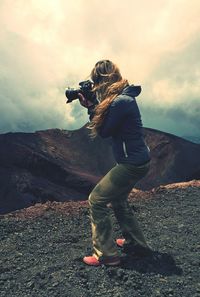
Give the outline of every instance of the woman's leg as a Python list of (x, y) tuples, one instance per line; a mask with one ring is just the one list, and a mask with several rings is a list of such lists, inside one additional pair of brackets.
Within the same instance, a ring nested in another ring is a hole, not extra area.
[(116, 186), (111, 181), (111, 176), (113, 171), (115, 171), (117, 167), (115, 166), (103, 177), (90, 194), (89, 197), (90, 215), (92, 231), (92, 239), (94, 254), (95, 258), (118, 256), (118, 251), (115, 242), (112, 235), (113, 230), (112, 221), (110, 215), (110, 211), (107, 206), (112, 200), (117, 190)]
[[(125, 242), (124, 247), (133, 249), (134, 247), (138, 248), (142, 248), (143, 247), (149, 249), (150, 249), (146, 241), (142, 231), (139, 226), (138, 222), (135, 216), (134, 212), (130, 206), (128, 200), (128, 196), (129, 192), (123, 196), (121, 195), (116, 199), (112, 201), (112, 205), (114, 213), (120, 226), (122, 233), (123, 237), (125, 238)], [(127, 169), (131, 172), (133, 185), (134, 187), (134, 183), (136, 184), (138, 180), (139, 180), (146, 175), (149, 169), (149, 164), (142, 166), (136, 166), (128, 164), (122, 165), (128, 168)]]
[[(118, 164), (110, 170), (101, 180), (96, 186), (93, 190), (89, 196), (90, 213), (92, 229), (92, 237), (94, 252), (94, 254), (97, 258), (107, 256), (115, 256), (118, 254), (115, 242), (112, 235), (112, 224), (108, 209), (107, 204), (111, 202), (114, 207), (113, 208), (119, 220), (119, 222), (123, 229), (125, 226), (129, 226), (130, 229), (135, 227), (135, 238), (136, 242), (140, 242), (141, 244), (146, 245), (146, 243), (142, 234), (138, 227), (136, 219), (131, 216), (132, 220), (130, 224), (125, 224), (121, 221), (130, 219), (130, 213), (127, 213), (127, 207), (125, 212), (121, 212), (121, 214), (117, 211), (118, 207), (122, 201), (127, 200), (128, 195), (131, 190), (134, 186), (136, 182), (140, 180), (148, 171), (148, 165), (143, 167), (137, 167), (135, 171), (135, 166), (128, 164)], [(131, 232), (132, 236), (133, 239), (133, 232)]]
[(134, 214), (134, 213), (129, 204), (126, 196), (125, 200), (117, 201), (117, 203), (113, 202), (112, 203), (113, 210), (119, 224), (123, 236), (125, 240), (125, 242), (124, 247), (129, 246), (133, 248), (135, 247), (133, 246), (141, 246), (147, 248), (149, 248), (142, 231), (139, 226), (138, 222)]
[[(128, 199), (128, 195), (130, 191), (126, 192), (128, 193), (124, 193), (124, 195), (120, 195), (110, 203), (112, 203), (113, 210), (121, 229), (123, 236), (125, 239), (125, 246), (141, 246), (147, 248), (149, 248), (142, 231), (139, 226), (138, 222), (132, 209), (129, 204)], [(130, 172), (131, 176), (131, 183), (132, 187), (143, 177), (146, 175), (149, 169), (149, 164), (141, 166), (136, 166), (129, 164), (121, 164)]]

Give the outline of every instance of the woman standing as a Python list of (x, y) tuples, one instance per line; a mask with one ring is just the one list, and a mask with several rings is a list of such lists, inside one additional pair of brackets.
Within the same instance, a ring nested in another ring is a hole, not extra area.
[[(102, 60), (97, 62), (91, 73), (91, 78), (94, 84), (93, 91), (98, 99), (96, 104), (89, 101), (80, 94), (79, 95), (80, 104), (88, 108), (88, 112), (90, 120), (88, 127), (91, 131), (91, 137), (95, 137), (99, 135), (103, 138), (112, 137), (112, 143), (113, 153), (117, 164), (102, 178), (89, 195), (90, 214), (92, 231), (93, 255), (82, 258), (85, 264), (96, 266), (103, 265), (120, 265), (121, 261), (118, 253), (117, 246), (123, 247), (125, 252), (143, 255), (151, 251), (138, 224), (137, 220), (128, 202), (128, 195), (136, 183), (148, 173), (150, 165), (150, 158), (149, 149), (143, 138), (141, 116), (135, 98), (142, 91), (140, 86), (129, 85), (127, 80), (123, 79), (117, 66), (109, 60)], [(109, 213), (108, 204), (111, 204), (113, 210), (118, 222), (124, 239), (118, 239), (114, 241), (112, 233), (112, 222)]]

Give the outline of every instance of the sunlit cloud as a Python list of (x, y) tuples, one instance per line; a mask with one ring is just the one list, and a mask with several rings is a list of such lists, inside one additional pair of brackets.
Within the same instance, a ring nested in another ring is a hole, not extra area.
[[(1, 103), (0, 114), (0, 133), (11, 131), (32, 131), (51, 128), (72, 129), (78, 129), (88, 121), (87, 111), (79, 105), (78, 99), (69, 104), (65, 104), (66, 99), (64, 93), (66, 86), (77, 87), (79, 81), (87, 79), (93, 66), (99, 59), (108, 58), (118, 64), (124, 77), (128, 79), (130, 83), (141, 84), (143, 91), (138, 101), (143, 117), (143, 122), (147, 126), (180, 135), (198, 135), (199, 88), (200, 67), (198, 55), (200, 48), (200, 4), (198, 0), (158, 0), (146, 1), (126, 0), (121, 2), (112, 0), (104, 1), (90, 0), (86, 1), (58, 0), (1, 0), (0, 5), (0, 82), (1, 92), (0, 99)], [(184, 121), (177, 124), (176, 117), (184, 116)]]

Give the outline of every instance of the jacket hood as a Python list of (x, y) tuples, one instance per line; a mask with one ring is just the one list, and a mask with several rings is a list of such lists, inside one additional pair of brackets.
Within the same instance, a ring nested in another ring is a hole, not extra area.
[(141, 92), (141, 86), (130, 85), (126, 87), (125, 87), (122, 92), (122, 95), (127, 95), (133, 97), (137, 97)]

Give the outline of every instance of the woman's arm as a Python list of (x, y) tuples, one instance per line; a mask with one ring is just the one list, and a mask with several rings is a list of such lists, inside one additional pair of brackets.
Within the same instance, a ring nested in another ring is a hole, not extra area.
[[(128, 113), (130, 108), (130, 102), (119, 97), (118, 99), (113, 101), (108, 108), (107, 114), (105, 116), (103, 123), (99, 129), (98, 130), (98, 134), (103, 138), (109, 137), (115, 134), (117, 131), (124, 118)], [(82, 106), (86, 107), (88, 110), (89, 119), (91, 122), (93, 118), (95, 114), (94, 108), (100, 103), (97, 99), (95, 103), (91, 102), (84, 98), (85, 97), (81, 94), (80, 93), (79, 100)]]
[(113, 101), (110, 106), (109, 105), (108, 111), (105, 117), (102, 125), (99, 129), (98, 132), (100, 136), (104, 138), (109, 137), (115, 134), (117, 131), (123, 120), (128, 113), (129, 109), (129, 102), (125, 101), (127, 100), (121, 99), (120, 98), (118, 99)]
[(96, 104), (94, 104), (88, 107), (88, 113), (90, 122), (91, 122), (95, 114), (94, 110), (95, 108), (98, 104), (97, 102)]
[(97, 99), (93, 102), (92, 102), (88, 100), (80, 93), (77, 95), (79, 96), (79, 100), (81, 105), (88, 109), (88, 111), (90, 122), (94, 116), (95, 112), (94, 114), (94, 108), (97, 107), (95, 106), (99, 104), (99, 101)]

